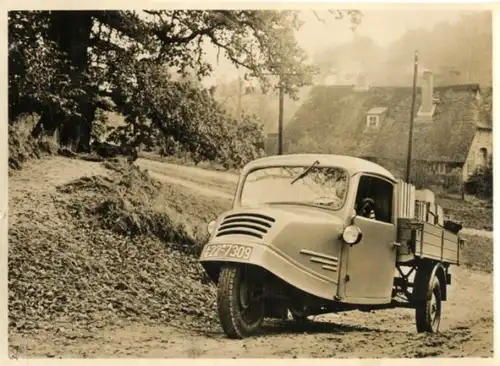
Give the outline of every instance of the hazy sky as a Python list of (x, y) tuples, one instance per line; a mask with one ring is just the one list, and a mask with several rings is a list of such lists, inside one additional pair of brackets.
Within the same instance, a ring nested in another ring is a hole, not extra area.
[[(453, 22), (459, 19), (464, 10), (438, 10), (397, 9), (393, 10), (362, 10), (363, 14), (362, 24), (356, 29), (357, 34), (370, 36), (374, 41), (382, 46), (387, 45), (401, 36), (409, 29), (424, 27), (431, 28), (437, 23), (445, 21)], [(301, 17), (305, 23), (296, 35), (299, 43), (302, 47), (311, 57), (316, 51), (333, 44), (346, 42), (352, 39), (353, 34), (348, 19), (336, 20), (324, 10), (316, 12), (322, 19), (328, 19), (326, 24), (318, 20), (312, 11), (304, 10)], [(212, 78), (205, 80), (207, 84), (215, 83), (215, 78), (224, 78), (231, 79), (237, 76), (237, 71), (228, 60), (223, 59), (222, 52), (218, 64)], [(207, 50), (207, 56), (215, 65), (217, 52), (211, 45)]]

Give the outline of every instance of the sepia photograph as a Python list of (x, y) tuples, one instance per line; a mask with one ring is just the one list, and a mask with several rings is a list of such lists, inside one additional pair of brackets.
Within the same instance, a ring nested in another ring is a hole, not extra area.
[(103, 5), (99, 9), (68, 7), (9, 9), (6, 15), (8, 102), (8, 214), (0, 212), (8, 227), (7, 287), (8, 351), (9, 359), (247, 359), (490, 358), (494, 357), (493, 244), (493, 9), (483, 4), (436, 4), (245, 3), (175, 4), (166, 2)]

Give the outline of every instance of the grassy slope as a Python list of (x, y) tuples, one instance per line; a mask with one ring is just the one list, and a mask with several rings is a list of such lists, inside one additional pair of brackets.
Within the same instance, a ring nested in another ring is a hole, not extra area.
[(461, 265), (462, 265), (470, 269), (491, 273), (493, 272), (494, 248), (492, 239), (474, 235), (461, 235), (467, 241), (462, 251), (462, 258)]
[(448, 197), (437, 197), (436, 199), (437, 203), (443, 207), (444, 212), (447, 217), (451, 217), (462, 222), (465, 227), (475, 229), (493, 231), (493, 208), (492, 203), (484, 200), (480, 200), (473, 197), (469, 198), (469, 197), (464, 201), (458, 198)]
[(8, 127), (8, 141), (9, 155), (8, 159), (9, 175), (12, 175), (15, 170), (22, 169), (23, 164), (33, 159), (38, 159), (43, 156), (57, 154), (59, 147), (56, 137), (43, 136), (38, 139), (34, 139), (31, 135), (35, 122), (35, 116), (29, 116)]

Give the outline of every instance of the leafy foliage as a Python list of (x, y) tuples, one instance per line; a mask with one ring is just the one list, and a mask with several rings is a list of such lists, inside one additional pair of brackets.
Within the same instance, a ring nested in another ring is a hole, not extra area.
[[(221, 156), (217, 151), (221, 141), (232, 141), (232, 135), (222, 135), (219, 129), (236, 134), (239, 129), (248, 129), (249, 119), (242, 120), (243, 127), (234, 127), (211, 97), (212, 93), (202, 89), (197, 81), (212, 72), (212, 66), (204, 59), (204, 48), (207, 43), (215, 46), (236, 65), (246, 70), (246, 77), (259, 80), (263, 89), (275, 87), (276, 71), (286, 70), (288, 77), (283, 80), (286, 94), (294, 95), (299, 88), (311, 82), (315, 69), (304, 63), (305, 53), (297, 44), (293, 32), (301, 27), (297, 11), (225, 10), (147, 10), (141, 11), (9, 11), (9, 120), (13, 121), (23, 112), (36, 112), (40, 117), (32, 136), (39, 136), (42, 132), (53, 134), (57, 129), (62, 144), (75, 146), (78, 150), (89, 150), (91, 137), (96, 139), (105, 133), (104, 111), (119, 112), (125, 116), (127, 124), (111, 137), (123, 143), (152, 145), (159, 141), (175, 141), (199, 159), (215, 159)], [(233, 155), (237, 144), (243, 152), (236, 155), (249, 156), (254, 142), (239, 138), (227, 150), (225, 155)], [(170, 75), (177, 72), (185, 79), (194, 74), (194, 80), (173, 80)], [(233, 156), (235, 161), (241, 160), (242, 156)]]
[(490, 163), (484, 166), (478, 167), (471, 176), (470, 176), (465, 185), (465, 189), (467, 193), (476, 195), (482, 198), (493, 199), (493, 167), (492, 160), (490, 160)]
[(26, 13), (12, 12), (9, 16), (9, 30), (8, 34), (9, 40), (9, 121), (11, 125), (21, 114), (37, 112), (41, 113), (46, 109), (56, 112), (63, 112), (68, 114), (75, 113), (75, 102), (73, 97), (78, 94), (78, 90), (74, 90), (70, 85), (69, 75), (61, 72), (66, 66), (55, 43), (47, 38), (48, 21), (38, 12), (30, 12)]
[(117, 127), (109, 137), (116, 142), (136, 146), (142, 145), (150, 149), (160, 145), (164, 155), (176, 154), (182, 151), (188, 151), (195, 162), (206, 160), (239, 165), (258, 156), (259, 146), (263, 139), (261, 128), (255, 119), (245, 115), (239, 122), (230, 117), (211, 95), (209, 91), (198, 86), (189, 81), (173, 81), (164, 68), (147, 60), (137, 61), (131, 73), (133, 80), (124, 80), (120, 83), (119, 98), (132, 101), (118, 108), (118, 111), (127, 116), (125, 120), (126, 125)]

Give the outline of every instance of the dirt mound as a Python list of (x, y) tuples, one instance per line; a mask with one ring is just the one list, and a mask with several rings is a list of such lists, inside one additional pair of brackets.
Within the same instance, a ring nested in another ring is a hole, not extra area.
[(115, 172), (111, 177), (98, 176), (84, 177), (57, 188), (60, 192), (67, 193), (72, 195), (70, 210), (77, 219), (88, 219), (94, 224), (111, 230), (117, 233), (134, 237), (138, 235), (153, 236), (192, 254), (198, 254), (202, 244), (209, 238), (206, 232), (206, 224), (219, 213), (227, 209), (227, 205), (222, 204), (212, 199), (201, 199), (178, 188), (163, 184), (151, 178), (146, 171), (142, 171), (137, 167), (118, 160), (103, 163), (107, 167)]
[(210, 199), (204, 199), (154, 181), (144, 172), (127, 164), (115, 164), (109, 176), (83, 177), (58, 187), (56, 191), (45, 196), (43, 202), (33, 202), (32, 210), (17, 213), (15, 224), (9, 230), (9, 331), (26, 332), (41, 329), (53, 329), (58, 323), (71, 324), (74, 329), (93, 329), (121, 319), (138, 320), (157, 323), (170, 323), (181, 322), (205, 328), (217, 325), (214, 309), (215, 287), (204, 283), (204, 273), (195, 256), (205, 235), (206, 220), (228, 208)]

